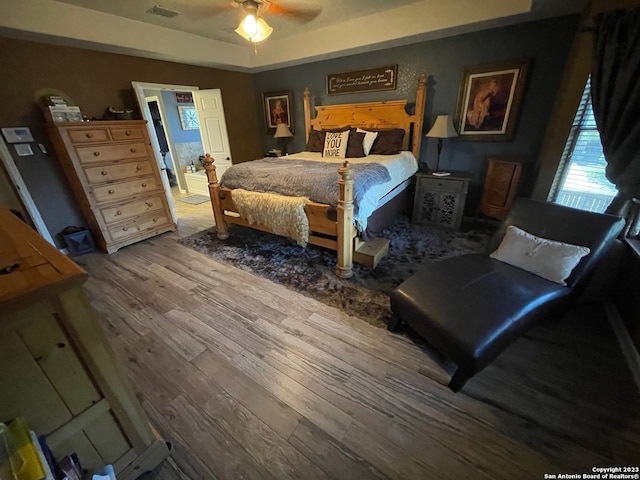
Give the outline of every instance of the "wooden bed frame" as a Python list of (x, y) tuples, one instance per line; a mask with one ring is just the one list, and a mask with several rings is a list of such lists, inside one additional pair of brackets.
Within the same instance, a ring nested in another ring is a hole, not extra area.
[[(353, 223), (353, 173), (347, 160), (338, 170), (339, 196), (336, 211), (332, 216), (333, 209), (330, 205), (310, 202), (305, 205), (305, 211), (308, 217), (310, 233), (308, 243), (337, 250), (337, 263), (336, 274), (342, 278), (351, 278), (354, 260), (373, 268), (388, 251), (388, 240), (379, 238), (368, 242), (361, 241), (357, 236), (357, 231)], [(304, 92), (305, 131), (307, 140), (313, 126), (316, 130), (345, 126), (368, 128), (401, 128), (405, 130), (403, 149), (412, 151), (416, 158), (419, 159), (426, 94), (426, 75), (421, 75), (418, 82), (414, 115), (406, 113), (406, 100), (319, 106), (315, 106), (316, 114), (315, 118), (311, 118), (311, 95), (307, 88)], [(207, 153), (203, 162), (205, 167), (218, 238), (224, 240), (229, 237), (228, 223), (233, 223), (269, 232), (269, 228), (258, 224), (251, 225), (237, 214), (237, 209), (231, 197), (231, 189), (220, 187), (213, 158)]]

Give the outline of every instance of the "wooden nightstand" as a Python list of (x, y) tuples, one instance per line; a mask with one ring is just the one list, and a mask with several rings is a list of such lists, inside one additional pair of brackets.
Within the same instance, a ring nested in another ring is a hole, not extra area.
[(438, 177), (428, 173), (418, 172), (416, 176), (416, 186), (412, 222), (417, 223), (428, 223), (448, 228), (459, 229), (462, 220), (468, 186), (471, 180), (471, 175), (465, 172), (451, 172), (450, 176)]

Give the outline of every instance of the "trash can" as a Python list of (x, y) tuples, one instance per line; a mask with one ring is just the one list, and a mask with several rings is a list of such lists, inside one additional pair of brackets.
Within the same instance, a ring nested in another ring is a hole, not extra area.
[(83, 228), (72, 226), (67, 226), (61, 233), (70, 254), (74, 256), (93, 252), (96, 250), (94, 241), (89, 230)]

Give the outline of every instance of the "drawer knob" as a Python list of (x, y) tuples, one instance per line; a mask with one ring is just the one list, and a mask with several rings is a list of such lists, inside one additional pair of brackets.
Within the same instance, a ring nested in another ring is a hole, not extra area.
[(114, 194), (116, 192), (112, 189), (111, 189), (107, 192), (110, 194)]
[(86, 133), (86, 137), (89, 138), (93, 138), (93, 134), (91, 133)]
[(103, 171), (105, 170), (101, 171), (101, 175), (105, 176), (107, 175), (107, 171)]
[(139, 171), (143, 168), (139, 165), (136, 166), (136, 171)]
[(125, 134), (126, 136), (130, 136), (132, 132), (130, 131), (132, 130), (126, 130)]
[(116, 215), (120, 216), (121, 214), (122, 216), (122, 211), (118, 210), (116, 213)]
[(100, 152), (98, 151), (96, 151), (92, 154), (97, 157), (100, 156)]
[(153, 203), (151, 202), (145, 202), (148, 207), (152, 207), (153, 205)]
[(132, 148), (129, 150), (133, 153), (135, 153), (136, 152), (136, 148)]
[(444, 185), (442, 183), (438, 183), (438, 186), (441, 187)]
[(147, 183), (142, 183), (142, 187), (145, 188), (147, 187)]
[(153, 222), (157, 222), (159, 220), (157, 218), (153, 218)]
[(128, 229), (128, 227), (123, 227), (122, 229), (123, 231), (127, 231)]

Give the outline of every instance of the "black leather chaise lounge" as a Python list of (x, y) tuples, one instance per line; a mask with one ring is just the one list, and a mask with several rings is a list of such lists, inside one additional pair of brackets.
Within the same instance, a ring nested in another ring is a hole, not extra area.
[[(392, 331), (404, 321), (429, 343), (457, 365), (457, 369), (448, 386), (456, 393), (469, 378), (489, 364), (526, 330), (542, 319), (561, 316), (571, 307), (585, 287), (596, 265), (603, 257), (621, 231), (624, 221), (618, 217), (582, 211), (554, 204), (518, 198), (507, 217), (489, 241), (488, 253), (494, 252), (501, 243), (509, 225), (513, 225), (533, 235), (558, 242), (587, 247), (591, 251), (582, 257), (566, 279), (566, 286), (538, 275), (486, 255), (470, 254), (450, 258), (430, 264), (401, 284), (391, 295), (391, 306), (394, 315), (388, 327)], [(535, 248), (525, 254), (537, 261)]]

